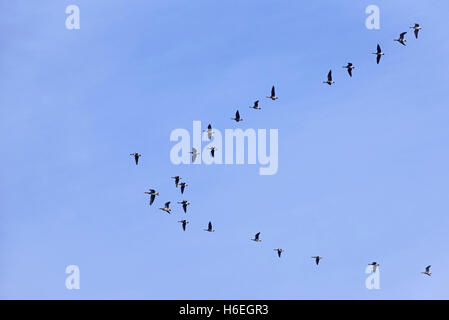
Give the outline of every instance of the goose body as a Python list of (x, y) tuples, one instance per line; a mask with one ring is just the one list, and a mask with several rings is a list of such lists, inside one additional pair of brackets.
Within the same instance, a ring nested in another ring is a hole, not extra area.
[(259, 100), (256, 100), (254, 103), (254, 105), (249, 107), (250, 108), (257, 109), (255, 110), (260, 110), (261, 108), (259, 106)]
[(211, 138), (214, 133), (213, 129), (212, 128), (211, 123), (210, 125), (209, 123), (208, 128), (209, 129), (203, 130), (203, 132), (207, 132), (208, 138), (210, 141), (211, 139)]
[(418, 39), (418, 34), (419, 32), (422, 28), (419, 24), (415, 23), (414, 26), (409, 27), (413, 29), (414, 29), (414, 34), (416, 39)]
[(184, 191), (186, 186), (187, 186), (189, 185), (184, 182), (183, 182), (179, 184), (181, 188), (181, 193), (182, 195)]
[(184, 232), (186, 229), (186, 225), (190, 222), (186, 220), (181, 220), (177, 222), (182, 223), (182, 226)]
[(214, 232), (215, 231), (212, 226), (212, 224), (210, 221), (208, 224), (208, 228), (203, 230), (209, 232)]
[(350, 77), (352, 77), (352, 70), (355, 69), (355, 68), (351, 62), (347, 62), (349, 63), (345, 66), (342, 67), (345, 68), (346, 68)]
[(282, 252), (286, 251), (281, 248), (276, 248), (272, 250), (277, 251), (278, 256), (280, 259)]
[(183, 202), (178, 202), (178, 204), (182, 204), (183, 209), (186, 214), (187, 208), (187, 206), (191, 204), (186, 200), (181, 201)]
[(171, 212), (171, 208), (170, 210), (169, 206), (171, 202), (169, 201), (170, 202), (166, 202), (164, 206), (164, 208), (158, 208), (161, 210), (170, 214)]
[(425, 268), (425, 272), (420, 272), (423, 274), (427, 274), (425, 275), (431, 276), (431, 274), (430, 269), (431, 265), (429, 265)]
[(237, 122), (243, 121), (243, 118), (241, 118), (238, 110), (237, 109), (235, 116), (235, 118), (231, 118), (231, 119), (236, 121)]
[(274, 101), (274, 100), (278, 99), (278, 98), (275, 93), (275, 86), (272, 86), (271, 93), (271, 95), (266, 97), (269, 98)]
[(194, 163), (196, 161), (197, 157), (200, 153), (198, 152), (196, 148), (192, 148), (192, 151), (188, 153), (191, 153), (192, 155), (192, 163)]
[(260, 232), (256, 233), (254, 238), (250, 240), (257, 242), (261, 242), (260, 237), (259, 239), (260, 235)]
[(373, 272), (377, 272), (376, 271), (379, 266), (380, 265), (376, 262), (371, 262), (373, 263), (367, 264), (373, 266)]
[(149, 192), (144, 192), (145, 194), (149, 194), (150, 196), (150, 203), (148, 204), (152, 205), (153, 201), (154, 203), (155, 197), (159, 195), (160, 194), (153, 189), (150, 189)]
[(208, 148), (212, 151), (209, 152), (211, 152), (211, 156), (214, 157), (215, 153), (216, 149), (217, 151), (216, 147), (210, 147)]
[(327, 81), (323, 81), (323, 83), (325, 83), (329, 85), (331, 85), (335, 83), (332, 79), (332, 71), (331, 69), (328, 73), (327, 77), (328, 79)]
[(175, 186), (178, 187), (179, 182), (182, 178), (179, 176), (173, 176), (175, 177), (170, 177), (175, 180)]
[(406, 41), (407, 41), (404, 37), (407, 32), (402, 32), (399, 37), (399, 39), (394, 39), (394, 41), (396, 41), (400, 43), (405, 46), (406, 45)]
[(139, 157), (142, 155), (138, 153), (132, 153), (129, 155), (134, 156), (135, 161), (136, 165), (138, 165)]
[(319, 261), (323, 258), (319, 256), (312, 256), (311, 258), (315, 259), (316, 266), (317, 265), (319, 265)]
[(377, 64), (379, 64), (381, 57), (382, 56), (385, 54), (383, 53), (379, 44), (377, 44), (377, 51), (373, 53), (371, 53), (377, 55), (376, 60)]

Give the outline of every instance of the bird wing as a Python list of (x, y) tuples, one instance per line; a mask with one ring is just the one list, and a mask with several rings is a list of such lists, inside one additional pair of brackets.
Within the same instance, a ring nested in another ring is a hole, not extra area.
[(183, 205), (183, 209), (186, 214), (187, 205), (185, 202)]
[(377, 44), (377, 53), (381, 53), (381, 48), (379, 44)]
[(377, 55), (377, 59), (376, 57), (377, 64), (379, 64), (381, 57), (381, 55)]
[(183, 194), (185, 186), (184, 184), (182, 185), (181, 186), (181, 193)]
[(408, 32), (402, 32), (400, 35), (400, 39), (403, 39), (405, 34)]
[(415, 29), (414, 32), (415, 38), (418, 39), (418, 34), (419, 30), (417, 29)]
[(237, 109), (236, 114), (236, 119), (239, 119), (240, 117), (239, 111)]
[(258, 240), (259, 239), (260, 233), (259, 231), (257, 234), (256, 232), (255, 239)]
[(150, 205), (152, 205), (155, 199), (155, 195), (153, 193), (150, 198)]
[(171, 202), (170, 201), (165, 203), (165, 208), (167, 208), (168, 209)]
[(212, 224), (210, 221), (208, 224), (208, 229), (211, 230), (212, 230)]
[(426, 267), (426, 272), (429, 272), (431, 265), (430, 265)]
[(258, 107), (259, 101), (260, 100), (257, 100), (254, 102), (254, 106), (257, 107)]
[(195, 152), (193, 153), (192, 154), (192, 163), (194, 163), (195, 162), (197, 157), (197, 153)]
[(328, 77), (328, 81), (332, 81), (332, 71), (330, 70), (327, 77)]
[(274, 97), (275, 95), (275, 86), (272, 86), (271, 92), (271, 96)]
[(350, 68), (348, 68), (348, 73), (352, 78), (352, 69)]
[(211, 124), (209, 124), (208, 127), (209, 130), (213, 129), (212, 128)]
[(186, 222), (185, 219), (182, 223), (182, 227), (185, 232), (186, 226)]

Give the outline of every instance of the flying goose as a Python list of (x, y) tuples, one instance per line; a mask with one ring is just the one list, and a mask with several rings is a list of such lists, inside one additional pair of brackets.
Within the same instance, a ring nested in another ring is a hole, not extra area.
[(259, 232), (257, 233), (256, 233), (254, 238), (250, 240), (257, 242), (261, 242), (260, 238), (259, 240), (260, 232)]
[(260, 110), (261, 108), (259, 106), (259, 100), (256, 100), (254, 103), (254, 105), (249, 107), (250, 108), (257, 109), (255, 110)]
[(414, 29), (414, 34), (416, 39), (418, 39), (418, 34), (420, 29), (421, 31), (422, 27), (417, 23), (415, 23), (414, 26), (409, 27), (413, 29)]
[(164, 208), (158, 208), (161, 210), (166, 212), (170, 214), (171, 212), (171, 208), (170, 210), (169, 206), (171, 202), (169, 201), (170, 202), (166, 202), (164, 206)]
[(379, 264), (377, 262), (373, 262), (369, 264), (367, 264), (373, 266), (373, 272), (376, 272), (377, 268), (378, 266), (379, 268)]
[(235, 118), (231, 118), (231, 119), (236, 121), (237, 122), (243, 121), (243, 118), (241, 118), (238, 110), (237, 109), (235, 116)]
[(187, 206), (191, 204), (186, 200), (181, 201), (183, 202), (178, 202), (178, 204), (182, 204), (183, 209), (186, 214)]
[(275, 93), (275, 87), (273, 84), (271, 91), (271, 95), (266, 97), (269, 98), (273, 100), (279, 99), (278, 98)]
[(311, 258), (315, 259), (316, 266), (317, 265), (318, 265), (320, 260), (323, 258), (319, 256), (312, 256)]
[(332, 79), (332, 70), (330, 70), (327, 76), (328, 80), (327, 81), (323, 81), (323, 83), (328, 83), (326, 84), (331, 85), (335, 83)]
[(375, 54), (377, 55), (377, 59), (376, 60), (378, 65), (380, 61), (382, 55), (384, 55), (384, 53), (383, 53), (379, 44), (377, 44), (377, 52), (371, 54)]
[(406, 45), (406, 41), (408, 40), (404, 39), (404, 37), (407, 32), (402, 32), (399, 37), (399, 39), (394, 39), (394, 41), (396, 41), (400, 43), (405, 46)]
[(210, 232), (214, 232), (215, 231), (212, 227), (212, 223), (210, 221), (208, 224), (208, 229), (204, 229), (204, 231)]
[(144, 192), (145, 194), (149, 194), (150, 196), (150, 204), (151, 206), (154, 201), (155, 199), (155, 196), (157, 196), (160, 194), (153, 189), (150, 189), (149, 192)]
[(135, 162), (137, 166), (139, 158), (139, 157), (142, 155), (138, 153), (132, 153), (129, 155), (134, 156)]
[(214, 157), (215, 153), (215, 152), (217, 149), (217, 148), (213, 146), (214, 147), (209, 147), (209, 148), (211, 151), (211, 156)]
[(277, 251), (279, 258), (281, 257), (282, 252), (286, 251), (280, 248), (277, 248), (272, 250)]
[(352, 70), (355, 69), (355, 68), (351, 62), (348, 62), (347, 66), (343, 66), (343, 68), (346, 68), (351, 78), (352, 76)]
[(181, 220), (177, 222), (182, 223), (182, 226), (184, 232), (186, 229), (186, 225), (190, 222), (186, 220)]
[(175, 179), (175, 184), (177, 188), (178, 186), (179, 180), (182, 179), (180, 176), (175, 176), (170, 178)]
[(197, 158), (197, 154), (198, 155), (201, 153), (197, 152), (196, 148), (193, 147), (191, 152), (188, 152), (192, 154), (192, 163), (194, 163)]
[(179, 184), (181, 187), (181, 194), (183, 194), (185, 187), (189, 185), (184, 182), (183, 182)]
[(210, 123), (208, 126), (208, 129), (207, 130), (203, 130), (203, 132), (207, 132), (208, 138), (210, 141), (211, 139), (211, 138), (214, 133), (214, 132)]
[(431, 274), (430, 269), (431, 265), (429, 265), (425, 268), (425, 272), (420, 272), (423, 274), (427, 274), (425, 275), (431, 276)]

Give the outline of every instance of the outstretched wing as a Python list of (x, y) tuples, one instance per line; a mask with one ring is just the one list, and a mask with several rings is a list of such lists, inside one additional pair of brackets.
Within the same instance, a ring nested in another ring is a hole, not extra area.
[(271, 92), (271, 96), (274, 97), (275, 97), (275, 86), (272, 86)]
[(400, 35), (400, 39), (404, 39), (404, 35), (408, 32), (402, 32)]
[(414, 31), (415, 38), (418, 39), (418, 35), (419, 31), (420, 30), (416, 29)]
[(376, 61), (378, 65), (379, 64), (381, 57), (381, 55), (377, 55)]
[(155, 199), (155, 195), (153, 193), (150, 198), (150, 205), (152, 205)]
[(236, 119), (240, 119), (240, 115), (238, 109), (236, 112)]
[(170, 201), (165, 203), (165, 208), (167, 208), (168, 209), (171, 202)]
[(185, 186), (183, 183), (181, 186), (181, 193), (183, 194), (185, 187)]
[(328, 81), (332, 81), (332, 70), (330, 70), (327, 77), (328, 77)]
[(352, 69), (350, 68), (348, 68), (348, 73), (350, 76), (351, 78), (352, 76)]
[(259, 240), (260, 232), (258, 232), (257, 234), (256, 232), (255, 239), (258, 240)]
[(429, 272), (430, 270), (431, 265), (430, 265), (426, 267), (426, 272)]
[(211, 230), (212, 230), (212, 224), (210, 221), (208, 224), (208, 229)]
[(183, 205), (183, 209), (186, 214), (187, 207), (187, 205), (185, 202)]
[(381, 48), (379, 44), (377, 44), (377, 53), (381, 53)]

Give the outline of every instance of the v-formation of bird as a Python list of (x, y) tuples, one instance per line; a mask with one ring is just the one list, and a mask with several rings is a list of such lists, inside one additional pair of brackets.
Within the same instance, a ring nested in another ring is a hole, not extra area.
[[(179, 176), (173, 176), (176, 188), (180, 185), (181, 194), (183, 194), (186, 186), (189, 186), (184, 182), (179, 182), (182, 178)], [(372, 53), (376, 55), (376, 63), (379, 64), (381, 58), (384, 54), (379, 44), (377, 44), (377, 51)], [(160, 195), (153, 189), (148, 190), (150, 191), (144, 193), (150, 195), (150, 206), (154, 203), (155, 197)], [(405, 36), (407, 32), (400, 33), (399, 38), (393, 40), (405, 46), (406, 42)], [(352, 77), (352, 72), (356, 67), (349, 61), (346, 66), (343, 66), (347, 71), (350, 77)], [(207, 129), (202, 131), (207, 133), (208, 138), (210, 141), (214, 133), (211, 123), (209, 124)], [(411, 28), (414, 29), (415, 38), (418, 39), (419, 32), (422, 28), (419, 24), (415, 23)], [(329, 85), (335, 84), (332, 77), (332, 70), (329, 70), (327, 77), (327, 81), (322, 82)], [(275, 86), (272, 87), (270, 96), (265, 97), (274, 101), (278, 99), (275, 90)], [(165, 206), (159, 209), (170, 214), (171, 213), (170, 200), (163, 205)], [(177, 203), (182, 205), (184, 213), (187, 213), (187, 206), (191, 204), (186, 199)], [(239, 110), (236, 110), (235, 117), (230, 118), (238, 123), (244, 120), (240, 115)], [(200, 153), (193, 147), (191, 153), (192, 155), (192, 164)], [(259, 100), (255, 100), (253, 106), (248, 107), (257, 110), (263, 109), (259, 105)], [(134, 156), (136, 166), (137, 165), (142, 154), (136, 153), (131, 153), (130, 155)], [(182, 224), (183, 231), (186, 231), (186, 227), (189, 221), (185, 219), (177, 221)], [(207, 228), (202, 230), (209, 232), (215, 232), (212, 225), (212, 222), (209, 221)], [(281, 248), (275, 248), (274, 251), (276, 251), (279, 259), (285, 250)], [(251, 240), (255, 242), (261, 242), (259, 231)], [(425, 268), (425, 271), (420, 273), (431, 276), (430, 265)], [(319, 256), (311, 256), (315, 260), (315, 264), (319, 265), (320, 260), (324, 257)], [(373, 272), (375, 272), (380, 265), (376, 262), (367, 264), (373, 266)], [(212, 157), (214, 157), (216, 149), (215, 147), (209, 147)]]

